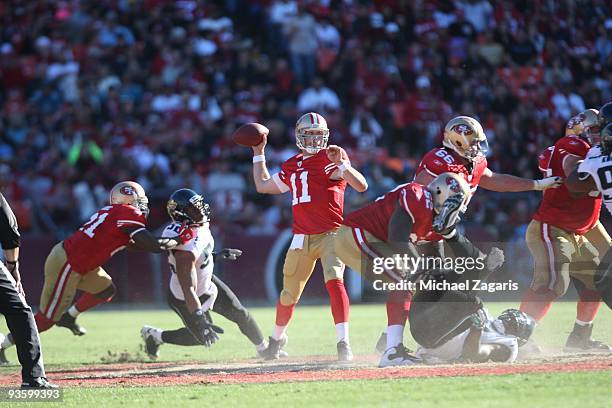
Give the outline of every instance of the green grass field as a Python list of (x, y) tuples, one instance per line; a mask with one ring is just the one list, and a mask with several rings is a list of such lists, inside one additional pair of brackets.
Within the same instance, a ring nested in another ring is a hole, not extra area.
[[(608, 406), (611, 393), (612, 371), (597, 372), (530, 374), (476, 377), (420, 378), (389, 380), (363, 380), (269, 384), (209, 385), (162, 387), (69, 388), (65, 390), (63, 406), (82, 406), (88, 403), (98, 406), (199, 406), (212, 403), (234, 406), (307, 406), (339, 405), (344, 406), (446, 406), (451, 404), (455, 407), (506, 406), (560, 407), (585, 406)], [(147, 361), (142, 351), (139, 330), (145, 324), (173, 330), (181, 325), (179, 318), (169, 310), (92, 311), (81, 315), (80, 321), (89, 331), (84, 337), (74, 337), (66, 329), (54, 328), (42, 335), (46, 367), (50, 371), (86, 365), (117, 362), (126, 358), (130, 361)], [(317, 306), (297, 307), (289, 332), (290, 340), (286, 349), (292, 356), (335, 355), (335, 335), (329, 307)], [(194, 347), (162, 346), (159, 361), (217, 361), (238, 360), (255, 357), (254, 349), (233, 324), (218, 316), (215, 321), (225, 329), (220, 342), (209, 349)], [(382, 305), (356, 305), (351, 308), (351, 341), (355, 353), (371, 355), (377, 338), (385, 322), (385, 311)], [(546, 319), (539, 326), (534, 339), (545, 348), (560, 349), (572, 327), (575, 314), (575, 304), (565, 302), (555, 304)], [(612, 343), (612, 312), (604, 306), (600, 310), (593, 337)], [(274, 308), (251, 308), (265, 335), (271, 330), (274, 319)], [(511, 305), (491, 302), (488, 307), (494, 315)], [(0, 376), (17, 372), (18, 366), (0, 367)], [(11, 362), (17, 362), (13, 348), (6, 353)], [(0, 331), (6, 332), (6, 326), (2, 321)], [(406, 341), (410, 347), (415, 347), (411, 341)]]

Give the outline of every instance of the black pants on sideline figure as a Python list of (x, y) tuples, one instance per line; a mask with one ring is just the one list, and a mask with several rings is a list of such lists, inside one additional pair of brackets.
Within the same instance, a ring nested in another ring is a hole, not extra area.
[[(213, 275), (212, 282), (218, 287), (218, 294), (212, 309), (211, 310), (237, 324), (242, 333), (255, 345), (263, 343), (263, 336), (259, 327), (254, 319), (229, 287), (222, 281), (218, 277)], [(198, 345), (200, 344), (186, 327), (174, 330), (164, 330), (162, 333), (162, 341), (166, 343), (187, 346)], [(189, 314), (185, 301), (177, 299), (169, 291), (168, 298), (168, 302), (170, 306), (181, 318), (185, 322), (188, 320)], [(200, 300), (203, 304), (210, 297), (207, 295), (200, 296)]]
[(16, 348), (19, 361), (22, 367), (22, 378), (25, 383), (37, 377), (45, 377), (42, 354), (40, 343), (39, 335), (32, 311), (23, 297), (21, 297), (16, 288), (13, 277), (4, 265), (0, 262), (0, 312), (5, 318), (9, 330), (12, 335)]
[(472, 325), (471, 315), (479, 310), (482, 306), (482, 301), (475, 295), (453, 290), (447, 291), (419, 291), (414, 296), (409, 313), (409, 322), (411, 334), (417, 343), (428, 348), (437, 348)]

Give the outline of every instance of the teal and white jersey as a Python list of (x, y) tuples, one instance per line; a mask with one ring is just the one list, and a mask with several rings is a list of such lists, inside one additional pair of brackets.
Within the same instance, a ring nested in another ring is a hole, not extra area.
[[(217, 295), (217, 288), (212, 281), (212, 277), (214, 265), (212, 252), (214, 248), (214, 241), (208, 223), (200, 227), (196, 228), (196, 234), (195, 238), (183, 245), (179, 245), (169, 252), (168, 261), (173, 272), (170, 281), (170, 290), (175, 297), (180, 300), (184, 300), (184, 295), (176, 273), (176, 261), (172, 251), (178, 250), (192, 252), (196, 260), (194, 265), (197, 277), (197, 296), (210, 295), (210, 299), (202, 307), (203, 311), (211, 308)], [(177, 236), (182, 224), (173, 222), (166, 227), (162, 233), (162, 237), (173, 237)]]
[(602, 195), (602, 199), (608, 211), (612, 214), (612, 156), (603, 154), (601, 150), (600, 146), (595, 146), (590, 149), (585, 158), (579, 165), (577, 170), (579, 179), (582, 180), (592, 177), (596, 185), (597, 189)]
[[(419, 345), (416, 351), (415, 355), (427, 364), (437, 364), (457, 362), (462, 356), (465, 341), (469, 333), (470, 329), (468, 329), (455, 336), (445, 343), (436, 348), (426, 348)], [(514, 336), (505, 334), (505, 329), (502, 322), (496, 319), (493, 319), (486, 309), (484, 309), (487, 319), (485, 327), (483, 328), (480, 340), (480, 344), (495, 344), (507, 347), (511, 352), (507, 362), (512, 362), (516, 360), (518, 353), (518, 339)]]

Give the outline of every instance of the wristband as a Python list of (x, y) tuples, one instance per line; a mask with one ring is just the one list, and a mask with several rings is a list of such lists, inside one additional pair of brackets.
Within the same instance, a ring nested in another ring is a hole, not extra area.
[(260, 162), (264, 162), (265, 160), (265, 156), (266, 155), (263, 154), (259, 155), (253, 156), (252, 160), (253, 164)]
[(351, 166), (349, 162), (342, 162), (338, 167), (338, 168), (342, 174), (347, 170), (351, 168)]

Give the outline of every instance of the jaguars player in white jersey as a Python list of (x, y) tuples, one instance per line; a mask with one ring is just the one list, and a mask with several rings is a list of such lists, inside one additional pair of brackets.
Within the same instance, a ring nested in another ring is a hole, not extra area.
[(189, 189), (181, 189), (174, 192), (170, 197), (167, 204), (167, 210), (172, 222), (163, 231), (163, 237), (174, 237), (185, 224), (193, 230), (193, 237), (190, 241), (171, 250), (168, 255), (168, 260), (172, 273), (169, 286), (168, 301), (169, 305), (182, 319), (184, 326), (175, 330), (167, 330), (146, 326), (141, 329), (141, 335), (145, 343), (145, 349), (150, 358), (158, 357), (160, 345), (164, 343), (186, 346), (199, 345), (210, 346), (219, 339), (218, 333), (223, 333), (222, 329), (213, 324), (210, 311), (217, 313), (237, 324), (242, 333), (248, 338), (255, 347), (258, 354), (268, 347), (259, 327), (254, 319), (227, 285), (213, 274), (214, 262), (215, 258), (234, 260), (241, 255), (241, 251), (236, 249), (224, 249), (218, 254), (214, 252), (214, 241), (209, 226), (210, 208), (201, 195)]
[(426, 364), (436, 364), (462, 362), (469, 362), (478, 363), (491, 361), (496, 362), (514, 362), (518, 354), (519, 346), (524, 345), (531, 335), (535, 326), (535, 321), (525, 313), (515, 309), (507, 309), (494, 320), (486, 309), (482, 308), (466, 321), (465, 329), (461, 328), (447, 336), (436, 344), (432, 344), (429, 348), (419, 345), (415, 353), (416, 362), (422, 362)]
[[(600, 144), (591, 148), (576, 170), (567, 178), (566, 184), (569, 191), (576, 194), (592, 194), (596, 192), (601, 193), (603, 202), (608, 211), (612, 215), (612, 101), (600, 108), (599, 123), (602, 129), (600, 135)], [(594, 273), (594, 280), (595, 288), (602, 293), (602, 301), (612, 310), (612, 250), (609, 249), (601, 259), (597, 269)]]

